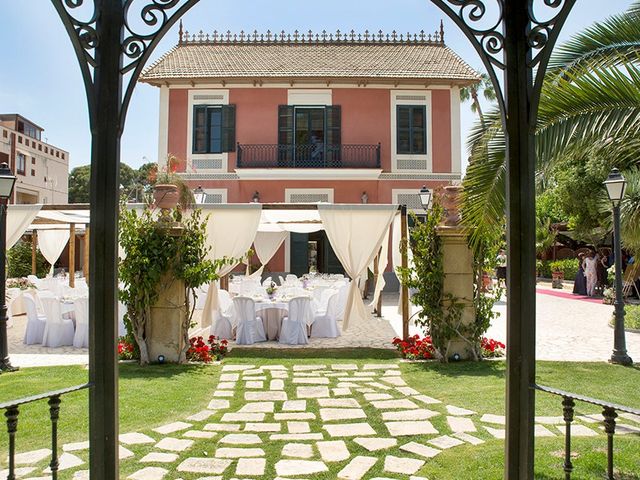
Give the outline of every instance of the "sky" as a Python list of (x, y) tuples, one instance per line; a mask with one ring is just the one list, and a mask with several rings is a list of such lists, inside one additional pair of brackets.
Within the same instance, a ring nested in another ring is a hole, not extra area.
[[(85, 95), (78, 64), (69, 40), (50, 0), (0, 0), (0, 96), (0, 113), (20, 113), (45, 129), (43, 140), (70, 152), (70, 168), (90, 163), (90, 135)], [(468, 40), (444, 14), (428, 0), (324, 0), (320, 2), (285, 0), (201, 0), (183, 18), (185, 29), (191, 32), (240, 31), (321, 31), (365, 31), (433, 32), (444, 19), (445, 43), (475, 69), (482, 71), (482, 63)], [(134, 168), (157, 159), (159, 89), (139, 83), (133, 95), (122, 140), (121, 160)], [(560, 42), (607, 15), (623, 12), (633, 0), (578, 0), (560, 36)], [(163, 39), (152, 56), (150, 63), (174, 46), (178, 40), (177, 24)], [(461, 106), (461, 116), (463, 151), (467, 133), (476, 118), (468, 103)], [(134, 0), (133, 7), (148, 4), (151, 0)]]

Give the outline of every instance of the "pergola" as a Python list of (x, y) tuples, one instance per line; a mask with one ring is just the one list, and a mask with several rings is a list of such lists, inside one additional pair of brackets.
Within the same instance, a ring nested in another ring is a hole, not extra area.
[[(86, 89), (92, 138), (91, 175), (90, 290), (99, 293), (90, 296), (90, 465), (92, 480), (118, 478), (118, 382), (116, 348), (118, 188), (119, 184), (120, 142), (131, 97), (141, 71), (163, 36), (198, 0), (92, 0), (51, 0), (68, 33), (79, 62)], [(505, 477), (511, 480), (534, 478), (535, 324), (535, 155), (534, 134), (541, 88), (552, 49), (575, 0), (431, 0), (459, 26), (478, 53), (494, 85), (505, 129), (507, 174), (508, 305), (507, 316), (507, 407)], [(88, 17), (86, 11), (87, 3), (94, 7)], [(497, 80), (503, 75), (503, 85)]]

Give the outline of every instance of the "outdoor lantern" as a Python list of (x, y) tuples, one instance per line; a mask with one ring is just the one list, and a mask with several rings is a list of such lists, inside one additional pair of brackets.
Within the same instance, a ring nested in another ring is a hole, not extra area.
[(255, 192), (252, 197), (252, 203), (260, 203), (260, 195), (258, 191), (255, 191)]
[(194, 197), (197, 204), (204, 204), (206, 199), (207, 194), (206, 193), (200, 185), (193, 191), (193, 193)]
[(158, 358), (157, 359), (159, 364), (164, 364), (165, 360), (165, 359), (164, 355), (158, 355)]
[(0, 165), (0, 198), (4, 200), (9, 199), (13, 191), (14, 185), (15, 185), (16, 177), (12, 172), (6, 162), (5, 162)]
[(624, 196), (624, 193), (626, 185), (626, 181), (622, 175), (617, 168), (613, 168), (608, 177), (604, 183), (606, 187), (609, 199), (615, 205), (619, 205), (619, 204)]
[(419, 192), (420, 201), (422, 205), (425, 210), (429, 210), (431, 206), (432, 196), (432, 192), (428, 189), (426, 187), (424, 184)]

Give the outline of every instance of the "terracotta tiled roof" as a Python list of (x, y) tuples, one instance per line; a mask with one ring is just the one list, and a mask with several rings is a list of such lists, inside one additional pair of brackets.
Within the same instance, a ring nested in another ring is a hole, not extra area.
[(318, 36), (291, 40), (291, 36), (273, 37), (270, 41), (253, 39), (249, 36), (240, 38), (221, 35), (213, 40), (207, 36), (181, 37), (181, 42), (142, 73), (141, 82), (158, 83), (162, 81), (197, 79), (291, 79), (300, 78), (389, 80), (396, 79), (427, 80), (468, 84), (478, 80), (480, 75), (468, 65), (436, 35), (434, 40), (424, 35), (401, 38), (394, 33), (393, 37), (373, 36), (367, 41), (347, 39), (318, 40)]

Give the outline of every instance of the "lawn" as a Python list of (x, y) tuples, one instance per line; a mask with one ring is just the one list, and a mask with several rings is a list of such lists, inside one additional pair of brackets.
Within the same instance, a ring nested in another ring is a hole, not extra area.
[[(141, 368), (128, 363), (120, 366), (120, 428), (122, 432), (139, 431), (158, 437), (151, 429), (170, 422), (180, 420), (205, 408), (211, 398), (220, 374), (220, 366), (156, 366)], [(449, 404), (479, 412), (471, 419), (479, 426), (482, 413), (503, 414), (505, 364), (501, 361), (443, 365), (432, 363), (400, 363), (402, 376), (411, 387), (445, 403), (428, 407), (445, 414), (444, 405)], [(640, 404), (640, 368), (627, 368), (598, 363), (538, 362), (538, 383), (638, 408)], [(489, 480), (502, 478), (504, 444), (479, 427), (475, 436), (486, 441), (480, 446), (463, 445), (445, 451), (427, 462), (418, 474), (433, 480)], [(352, 363), (360, 367), (367, 363), (398, 363), (395, 351), (365, 349), (333, 350), (236, 349), (223, 364), (285, 365)], [(79, 367), (52, 367), (22, 370), (14, 374), (0, 376), (0, 401), (86, 382), (87, 371)], [(574, 438), (574, 479), (603, 478), (606, 465), (606, 436), (600, 435), (593, 438)], [(22, 410), (19, 426), (18, 452), (47, 446), (49, 425), (46, 402)], [(87, 440), (87, 393), (82, 391), (64, 398), (61, 414), (61, 443)], [(563, 437), (559, 436), (536, 439), (536, 479), (562, 478)], [(620, 479), (640, 479), (640, 436), (616, 435), (616, 465), (620, 470)], [(538, 392), (536, 408), (537, 415), (562, 416), (561, 399)], [(212, 456), (221, 434), (211, 440), (198, 440), (190, 450), (179, 454), (178, 462), (190, 456)], [(275, 478), (274, 461), (279, 458), (284, 442), (272, 441), (261, 444), (268, 460), (264, 478)], [(365, 411), (368, 423), (378, 432), (386, 431), (378, 410), (370, 405), (357, 393), (357, 398)], [(376, 456), (392, 455), (408, 456), (396, 447), (386, 451), (372, 453), (349, 441), (351, 455)], [(330, 471), (324, 474), (308, 475), (305, 478), (334, 479), (347, 462), (330, 464)], [(123, 460), (121, 464), (121, 479), (142, 466), (135, 460)], [(128, 446), (137, 459), (154, 450), (151, 445)], [(381, 461), (364, 478), (389, 477), (382, 469)], [(244, 403), (242, 396), (236, 395), (230, 399), (230, 412), (239, 409)], [(437, 430), (446, 431), (444, 414), (430, 419)], [(596, 407), (578, 404), (576, 414), (600, 413)], [(322, 431), (322, 423), (318, 418), (309, 422), (312, 431)], [(205, 422), (219, 422), (221, 413), (201, 423), (194, 422), (194, 428), (201, 428)], [(295, 398), (295, 386), (285, 381), (285, 390), (291, 398)], [(5, 434), (0, 437), (0, 451), (7, 451), (7, 439)], [(182, 472), (180, 477), (186, 480), (202, 477)], [(230, 468), (224, 478), (234, 478), (234, 469)], [(420, 438), (407, 437), (402, 439), (401, 444)], [(87, 452), (74, 452), (82, 458), (87, 459)], [(63, 472), (60, 478), (71, 478), (71, 473)], [(309, 410), (318, 412), (316, 406)]]

